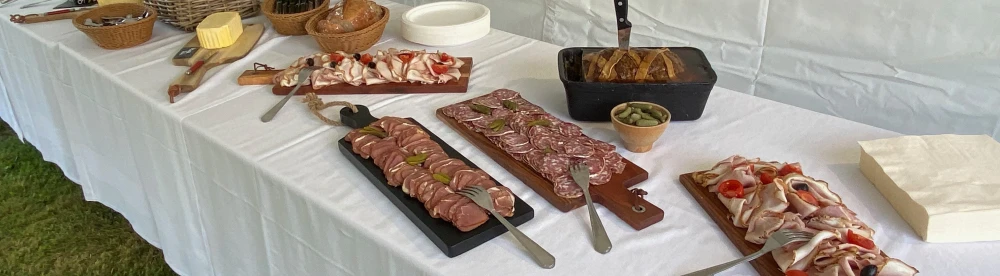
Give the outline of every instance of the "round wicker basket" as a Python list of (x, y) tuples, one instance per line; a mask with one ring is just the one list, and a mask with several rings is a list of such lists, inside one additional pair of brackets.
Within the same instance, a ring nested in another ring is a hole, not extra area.
[(313, 16), (306, 24), (306, 29), (309, 35), (313, 37), (320, 46), (323, 51), (328, 52), (343, 51), (349, 53), (357, 53), (368, 49), (378, 42), (383, 33), (390, 15), (389, 9), (383, 6), (383, 17), (373, 24), (363, 29), (348, 33), (338, 34), (321, 33), (316, 30), (317, 24), (320, 20), (324, 19), (333, 9), (329, 9)]
[(249, 18), (257, 15), (260, 9), (260, 0), (144, 0), (144, 3), (148, 6), (156, 9), (159, 14), (159, 19), (163, 22), (189, 32), (195, 31), (197, 25), (209, 15), (219, 12), (239, 12), (242, 18)]
[(325, 0), (313, 10), (292, 14), (278, 14), (274, 13), (274, 4), (276, 0), (264, 0), (261, 7), (261, 11), (269, 20), (272, 24), (274, 28), (279, 34), (286, 35), (304, 35), (308, 34), (306, 30), (306, 24), (311, 17), (316, 14), (322, 12), (329, 7), (330, 0)]
[[(152, 35), (152, 30), (158, 15), (156, 11), (141, 4), (125, 3), (119, 3), (102, 6), (87, 12), (73, 19), (74, 26), (88, 36), (99, 46), (106, 49), (119, 49), (132, 47), (144, 43), (150, 39)], [(150, 12), (148, 16), (136, 22), (113, 26), (96, 27), (84, 25), (85, 20), (89, 18), (96, 22), (102, 22), (102, 17), (107, 16), (119, 17), (129, 15), (137, 16), (148, 10)]]

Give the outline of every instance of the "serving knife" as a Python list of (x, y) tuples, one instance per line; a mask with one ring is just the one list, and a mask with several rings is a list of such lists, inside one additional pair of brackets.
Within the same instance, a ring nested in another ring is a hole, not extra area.
[(618, 33), (618, 38), (619, 48), (623, 50), (629, 50), (629, 45), (630, 35), (632, 24), (628, 21), (627, 17), (628, 7), (628, 0), (613, 0), (615, 5), (616, 18)]
[(47, 3), (52, 1), (54, 0), (45, 0), (37, 2), (36, 2), (24, 5), (20, 7), (20, 9), (24, 9), (36, 7)]

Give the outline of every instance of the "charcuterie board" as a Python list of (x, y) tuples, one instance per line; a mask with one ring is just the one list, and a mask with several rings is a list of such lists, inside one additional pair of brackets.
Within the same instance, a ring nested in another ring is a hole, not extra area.
[[(358, 168), (383, 195), (387, 198), (448, 257), (454, 257), (464, 253), (507, 232), (506, 228), (495, 218), (491, 216), (487, 222), (468, 232), (462, 232), (450, 223), (442, 219), (431, 217), (423, 203), (408, 195), (399, 188), (390, 186), (382, 170), (370, 159), (366, 159), (352, 151), (352, 145), (345, 139), (340, 139), (338, 143), (340, 150), (349, 161)], [(360, 128), (368, 125), (376, 120), (369, 112), (367, 107), (358, 104), (358, 112), (354, 113), (349, 108), (345, 108), (340, 111), (341, 119), (345, 125), (355, 128)], [(506, 219), (512, 224), (519, 225), (532, 219), (534, 214), (531, 207), (514, 194), (514, 215)], [(442, 147), (449, 157), (459, 159), (472, 168), (478, 168), (476, 165), (418, 122), (412, 119), (407, 119), (424, 129), (433, 141), (437, 143)]]
[[(474, 59), (470, 57), (459, 57), (465, 64), (458, 69), (462, 76), (456, 81), (451, 81), (446, 83), (428, 84), (404, 82), (354, 86), (346, 83), (337, 84), (317, 89), (307, 85), (302, 86), (297, 94), (315, 93), (321, 95), (369, 94), (406, 94), (429, 93), (463, 93), (467, 91)], [(246, 70), (238, 79), (239, 85), (273, 85), (274, 76), (283, 70)], [(287, 95), (293, 87), (274, 85), (271, 92), (276, 95)]]
[[(698, 203), (713, 220), (725, 234), (742, 255), (748, 255), (758, 251), (762, 248), (762, 245), (752, 243), (746, 240), (746, 229), (740, 228), (735, 226), (732, 221), (730, 212), (726, 206), (721, 202), (716, 194), (698, 184), (693, 177), (694, 173), (689, 173), (680, 175), (679, 179), (681, 183)], [(769, 275), (780, 276), (785, 275), (778, 266), (772, 254), (764, 254), (764, 255), (750, 262), (750, 263), (759, 274), (767, 276)], [(881, 255), (885, 256), (884, 251)]]
[[(628, 160), (623, 159), (626, 165), (621, 174), (614, 174), (609, 182), (601, 185), (592, 185), (590, 189), (594, 202), (603, 205), (636, 230), (640, 230), (662, 220), (664, 211), (641, 198), (637, 198), (627, 189), (649, 178), (647, 172)], [(587, 204), (583, 197), (571, 198), (560, 197), (553, 190), (553, 183), (545, 178), (529, 166), (513, 158), (482, 134), (469, 129), (459, 122), (445, 114), (442, 109), (438, 109), (436, 113), (438, 118), (473, 144), (544, 198), (555, 207), (565, 213)]]
[[(761, 249), (762, 245), (752, 243), (745, 240), (746, 233), (746, 229), (739, 228), (734, 225), (730, 217), (731, 215), (727, 207), (723, 205), (716, 195), (705, 188), (696, 183), (693, 177), (693, 173), (680, 175), (680, 181), (682, 184), (705, 211), (716, 223), (742, 255), (749, 255)], [(764, 254), (764, 255), (750, 262), (757, 272), (764, 276), (773, 275), (778, 276), (785, 275), (780, 269), (771, 254)]]

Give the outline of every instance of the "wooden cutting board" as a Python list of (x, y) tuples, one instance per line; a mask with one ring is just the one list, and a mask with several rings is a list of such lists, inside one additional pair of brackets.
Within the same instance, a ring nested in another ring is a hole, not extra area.
[[(762, 245), (755, 244), (745, 240), (746, 232), (747, 229), (737, 227), (732, 223), (730, 211), (718, 198), (714, 193), (708, 191), (708, 189), (700, 186), (693, 178), (694, 173), (680, 175), (679, 179), (682, 184), (705, 211), (716, 223), (719, 227), (726, 235), (737, 249), (744, 255), (748, 255), (758, 251), (762, 248)], [(760, 275), (768, 275), (781, 276), (785, 275), (778, 266), (771, 253), (763, 255), (750, 263)], [(881, 252), (883, 256), (886, 256), (884, 252)]]
[[(462, 93), (467, 92), (473, 64), (473, 59), (470, 57), (459, 57), (465, 64), (459, 68), (462, 77), (457, 81), (453, 81), (443, 84), (401, 83), (389, 83), (373, 85), (365, 85), (355, 86), (348, 84), (340, 84), (329, 86), (316, 90), (309, 86), (302, 86), (296, 94), (314, 93), (324, 95), (367, 94), (406, 94), (429, 93)], [(246, 70), (238, 79), (239, 85), (273, 85), (274, 76), (284, 70)], [(276, 95), (286, 95), (291, 91), (293, 87), (286, 87), (278, 85), (274, 85), (271, 92)]]
[(196, 35), (172, 58), (173, 65), (190, 67), (198, 61), (208, 58), (200, 68), (189, 75), (182, 72), (178, 78), (168, 87), (168, 94), (170, 102), (174, 104), (174, 98), (182, 93), (187, 93), (196, 89), (201, 83), (203, 78), (208, 70), (217, 66), (233, 62), (246, 56), (259, 40), (263, 33), (265, 28), (263, 24), (252, 24), (244, 26), (244, 30), (242, 34), (233, 45), (219, 49), (202, 49)]
[[(338, 143), (340, 150), (349, 161), (356, 166), (385, 197), (390, 201), (408, 218), (448, 257), (455, 257), (495, 238), (507, 232), (506, 228), (496, 218), (491, 216), (487, 222), (468, 232), (462, 232), (450, 223), (441, 219), (431, 217), (423, 203), (403, 192), (401, 188), (390, 186), (382, 170), (370, 159), (366, 159), (353, 152), (351, 144), (343, 137)], [(353, 128), (361, 128), (376, 120), (369, 112), (368, 108), (362, 105), (357, 105), (359, 113), (355, 113), (344, 107), (340, 112), (343, 123)], [(515, 194), (514, 215), (506, 219), (513, 225), (520, 225), (532, 219), (534, 214), (534, 209)], [(449, 157), (461, 160), (470, 167), (478, 168), (474, 163), (442, 140), (432, 132), (415, 120), (407, 118), (425, 130), (433, 141), (439, 144)], [(497, 182), (498, 186), (504, 184)]]
[[(594, 202), (603, 205), (636, 230), (640, 230), (662, 220), (664, 214), (662, 210), (644, 199), (639, 199), (638, 204), (643, 207), (634, 211), (632, 202), (633, 196), (628, 188), (648, 179), (648, 172), (623, 157), (626, 166), (622, 173), (613, 175), (609, 182), (601, 185), (592, 185), (590, 189)], [(470, 129), (443, 113), (442, 109), (438, 109), (436, 113), (437, 117), (485, 153), (558, 209), (567, 212), (585, 205), (586, 201), (582, 196), (577, 198), (564, 198), (555, 194), (552, 183), (529, 166), (513, 158), (483, 135)]]

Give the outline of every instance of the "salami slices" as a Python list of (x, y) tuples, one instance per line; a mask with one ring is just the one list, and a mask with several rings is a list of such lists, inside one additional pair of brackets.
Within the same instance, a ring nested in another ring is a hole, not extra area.
[(586, 136), (579, 126), (562, 120), (546, 112), (540, 107), (522, 98), (518, 92), (506, 89), (500, 89), (468, 101), (443, 107), (443, 114), (462, 122), (464, 126), (485, 136), (508, 154), (528, 166), (553, 183), (554, 192), (563, 197), (572, 198), (580, 196), (583, 192), (572, 180), (568, 173), (568, 167), (575, 162), (586, 162), (590, 167), (590, 184), (597, 185), (609, 182), (613, 175), (624, 171), (625, 164), (621, 156), (615, 152), (615, 146)]

